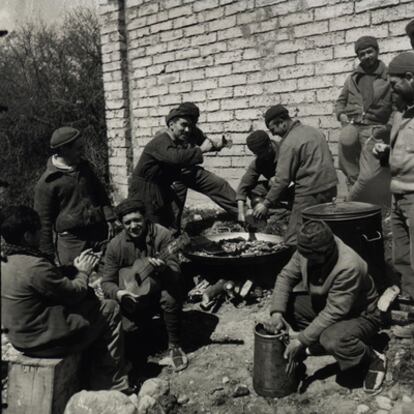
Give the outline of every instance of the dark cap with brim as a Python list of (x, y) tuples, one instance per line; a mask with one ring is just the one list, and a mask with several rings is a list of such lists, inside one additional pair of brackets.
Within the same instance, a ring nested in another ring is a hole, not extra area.
[(70, 143), (76, 140), (80, 135), (80, 131), (74, 128), (70, 127), (61, 127), (53, 132), (50, 142), (50, 146), (53, 150), (54, 149), (61, 147)]
[(264, 115), (266, 126), (269, 127), (270, 122), (274, 119), (282, 115), (284, 116), (289, 115), (287, 108), (280, 104), (278, 104), (269, 108)]
[(403, 75), (408, 72), (414, 73), (414, 52), (403, 52), (393, 58), (389, 65), (388, 71), (390, 75)]
[(141, 200), (131, 199), (130, 200), (129, 198), (124, 200), (115, 208), (115, 212), (119, 220), (123, 221), (122, 220), (123, 217), (128, 214), (139, 211), (143, 214), (145, 213), (145, 208), (144, 204)]
[(191, 108), (185, 107), (176, 107), (178, 108), (173, 108), (168, 114), (166, 117), (166, 124), (168, 125), (170, 121), (171, 121), (177, 118), (184, 118), (194, 123), (195, 122), (194, 117), (194, 112)]

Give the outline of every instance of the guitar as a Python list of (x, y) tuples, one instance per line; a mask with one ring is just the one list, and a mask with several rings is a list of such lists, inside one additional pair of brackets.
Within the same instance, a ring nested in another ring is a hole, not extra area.
[[(130, 267), (121, 268), (119, 272), (119, 282), (120, 288), (129, 292), (129, 294), (125, 294), (121, 299), (121, 308), (128, 314), (132, 314), (136, 312), (138, 308), (145, 308), (148, 303), (151, 293), (161, 289), (160, 282), (157, 278), (151, 277), (155, 267), (149, 262), (148, 258), (138, 258)], [(189, 236), (185, 233), (180, 236), (169, 243), (156, 257), (166, 262), (172, 256), (182, 250), (191, 243)]]

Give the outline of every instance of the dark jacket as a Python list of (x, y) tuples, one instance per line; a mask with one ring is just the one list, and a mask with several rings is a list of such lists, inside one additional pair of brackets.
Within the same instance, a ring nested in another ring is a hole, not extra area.
[(82, 161), (76, 170), (72, 172), (59, 169), (54, 166), (50, 157), (47, 164), (47, 168), (35, 186), (34, 207), (40, 217), (42, 226), (41, 231), (40, 250), (49, 255), (54, 255), (53, 230), (60, 232), (86, 228), (115, 218), (110, 202), (104, 187), (87, 161)]
[(86, 275), (79, 272), (72, 281), (62, 274), (59, 269), (44, 257), (25, 254), (15, 254), (7, 257), (7, 262), (1, 262), (1, 277), (2, 283), (1, 290), (2, 324), (4, 328), (8, 330), (8, 336), (12, 344), (21, 350), (28, 349), (47, 344), (51, 341), (68, 337), (91, 325), (84, 317), (70, 310), (70, 307), (76, 308), (77, 304), (86, 298), (88, 291), (88, 279)]
[(382, 124), (386, 124), (391, 114), (392, 110), (391, 85), (388, 79), (388, 71), (386, 65), (380, 60), (379, 65), (374, 73), (375, 78), (373, 82), (373, 100), (364, 111), (364, 95), (366, 92), (360, 88), (359, 81), (366, 73), (363, 68), (359, 65), (351, 75), (346, 80), (343, 88), (335, 104), (335, 113), (338, 119), (343, 112), (352, 120), (357, 123), (368, 123), (373, 124), (377, 123)]
[(253, 188), (257, 185), (260, 176), (264, 176), (268, 180), (272, 178), (275, 175), (277, 163), (279, 155), (279, 144), (275, 141), (271, 139), (271, 144), (274, 151), (274, 157), (266, 159), (258, 159), (257, 157), (251, 162), (241, 180), (238, 187), (236, 199), (245, 201), (247, 199), (248, 195)]
[(294, 121), (292, 125), (280, 142), (280, 149), (276, 171), (271, 187), (265, 198), (265, 203), (269, 206), (275, 203), (279, 198), (283, 190), (288, 187), (291, 182), (295, 182), (295, 197), (309, 195), (319, 193), (334, 187), (337, 185), (338, 181), (333, 162), (333, 158), (326, 140), (324, 136), (320, 131), (313, 127), (304, 125), (299, 121)]
[(289, 297), (295, 285), (302, 282), (313, 300), (318, 303), (326, 303), (316, 317), (299, 335), (299, 339), (303, 344), (308, 345), (317, 341), (324, 330), (335, 323), (344, 320), (364, 315), (375, 315), (377, 306), (378, 296), (373, 280), (368, 272), (367, 263), (351, 248), (335, 236), (338, 249), (338, 261), (322, 285), (314, 285), (309, 282), (308, 273), (308, 260), (297, 251), (293, 255), (289, 262), (282, 270), (277, 277), (271, 303), (270, 312), (286, 312)]
[[(145, 246), (139, 246), (135, 244), (133, 240), (129, 238), (127, 234), (124, 230), (111, 240), (107, 247), (105, 255), (103, 272), (102, 273), (102, 288), (107, 298), (116, 299), (116, 295), (119, 289), (119, 269), (132, 266), (136, 259), (148, 257), (154, 257), (164, 249), (168, 244), (174, 240), (170, 231), (161, 225), (153, 223), (149, 223), (145, 240)], [(172, 256), (168, 258), (166, 263), (168, 272), (180, 273), (180, 267), (176, 256)]]
[(129, 188), (129, 196), (140, 199), (146, 204), (152, 204), (155, 209), (161, 209), (165, 204), (170, 202), (170, 187), (173, 182), (180, 180), (180, 174), (182, 169), (191, 167), (203, 163), (203, 155), (200, 148), (191, 144), (183, 143), (174, 140), (168, 129), (163, 129), (157, 133), (155, 137), (145, 146), (140, 158), (131, 176)]

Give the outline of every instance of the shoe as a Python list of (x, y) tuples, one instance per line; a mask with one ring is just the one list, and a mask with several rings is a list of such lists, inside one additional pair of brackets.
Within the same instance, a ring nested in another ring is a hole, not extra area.
[(374, 350), (373, 351), (373, 355), (368, 367), (368, 370), (364, 380), (363, 386), (364, 392), (372, 394), (376, 394), (382, 391), (382, 385), (384, 381), (386, 373), (387, 363), (386, 356)]
[(388, 287), (382, 294), (379, 299), (377, 304), (377, 308), (382, 312), (386, 312), (389, 308), (390, 306), (398, 296), (400, 293), (400, 289), (395, 285)]
[(171, 360), (171, 364), (175, 372), (176, 371), (180, 371), (184, 369), (188, 366), (188, 359), (186, 355), (181, 348), (182, 347), (176, 346), (174, 346), (169, 348), (169, 356)]
[(403, 326), (395, 326), (392, 330), (393, 334), (398, 338), (403, 339), (410, 339), (414, 337), (414, 323), (413, 323)]

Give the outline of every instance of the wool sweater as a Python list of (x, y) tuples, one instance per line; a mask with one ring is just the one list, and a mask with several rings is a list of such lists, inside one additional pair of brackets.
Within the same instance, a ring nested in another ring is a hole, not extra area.
[(391, 146), (389, 162), (391, 173), (391, 192), (398, 194), (410, 193), (414, 192), (414, 108), (405, 113), (397, 112), (394, 117), (394, 120), (391, 132)]
[(325, 280), (321, 285), (315, 285), (310, 283), (308, 275), (308, 260), (297, 251), (293, 255), (289, 262), (282, 270), (277, 277), (271, 303), (270, 312), (286, 312), (289, 297), (294, 287), (301, 281), (306, 288), (311, 297), (318, 303), (326, 303), (312, 322), (299, 334), (299, 340), (305, 345), (309, 345), (317, 341), (325, 329), (337, 322), (366, 314), (369, 315), (375, 312), (378, 299), (378, 295), (373, 280), (369, 274), (367, 264), (355, 251), (335, 236), (338, 249), (338, 258), (337, 262)]
[(322, 192), (336, 186), (338, 181), (333, 162), (333, 158), (326, 140), (323, 134), (318, 130), (310, 126), (304, 125), (299, 121), (294, 121), (290, 128), (282, 139), (280, 145), (280, 149), (276, 171), (271, 187), (264, 201), (267, 206), (270, 206), (276, 202), (285, 188), (287, 188), (292, 181), (295, 185), (295, 196), (306, 196)]

